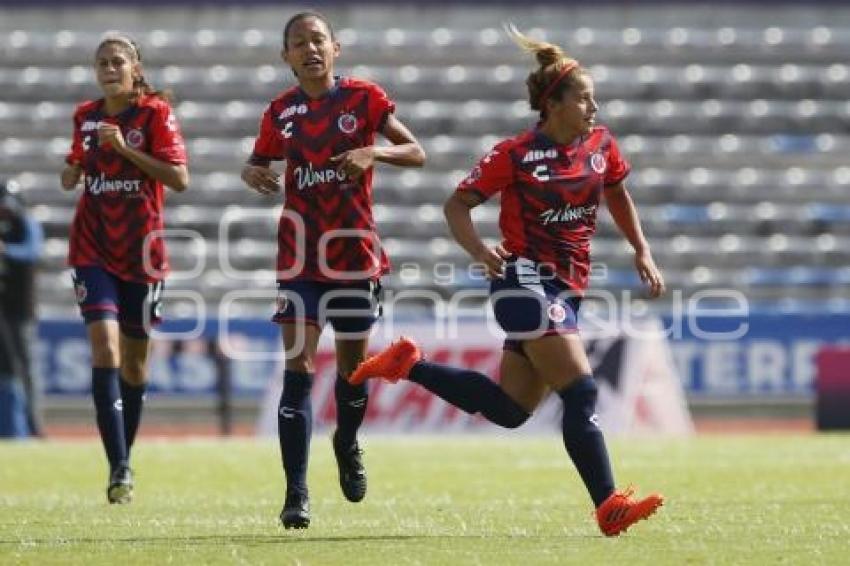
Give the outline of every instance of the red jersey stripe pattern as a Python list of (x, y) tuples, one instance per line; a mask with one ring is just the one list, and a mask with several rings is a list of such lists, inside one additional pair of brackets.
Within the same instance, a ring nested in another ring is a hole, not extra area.
[(68, 262), (71, 267), (99, 266), (125, 281), (151, 283), (162, 279), (168, 270), (168, 261), (164, 241), (159, 235), (148, 235), (163, 228), (164, 187), (162, 183), (146, 174), (130, 161), (122, 157), (110, 147), (99, 147), (97, 130), (101, 121), (119, 125), (127, 145), (161, 160), (174, 164), (186, 164), (187, 159), (184, 141), (178, 124), (168, 102), (156, 96), (144, 96), (125, 111), (113, 117), (105, 115), (103, 99), (81, 103), (74, 113), (72, 147), (66, 158), (66, 163), (79, 165), (83, 168), (84, 190), (78, 202), (70, 236)]
[[(336, 78), (335, 86), (320, 98), (312, 99), (297, 86), (289, 89), (272, 101), (263, 115), (258, 136), (249, 163), (268, 166), (272, 161), (286, 161), (284, 180), (284, 211), (279, 222), (277, 268), (279, 280), (311, 280), (344, 282), (378, 278), (389, 270), (389, 261), (380, 246), (372, 213), (372, 169), (354, 182), (337, 171), (337, 166), (330, 158), (352, 149), (373, 145), (395, 105), (378, 85), (367, 81), (346, 77)], [(303, 239), (295, 234), (302, 222), (304, 229)]]
[(618, 184), (628, 176), (630, 166), (620, 153), (616, 141), (605, 126), (595, 126), (591, 131), (567, 145), (556, 143), (536, 128), (499, 143), (482, 159), (456, 189), (476, 193), (483, 201), (501, 192), (500, 228), (504, 239), (503, 245), (510, 253), (552, 266), (560, 279), (575, 291), (580, 292), (587, 288), (590, 266), (590, 239), (596, 229), (597, 211), (604, 188)]

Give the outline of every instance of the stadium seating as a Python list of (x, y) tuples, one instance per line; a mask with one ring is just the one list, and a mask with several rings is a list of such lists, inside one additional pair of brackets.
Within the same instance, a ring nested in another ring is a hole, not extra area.
[[(719, 26), (698, 9), (668, 27), (658, 9), (633, 9), (628, 19), (609, 11), (577, 18), (581, 25), (531, 31), (563, 45), (590, 69), (595, 79), (601, 119), (616, 133), (634, 168), (629, 181), (647, 233), (671, 287), (688, 294), (701, 289), (722, 287), (741, 290), (754, 300), (842, 298), (850, 288), (850, 206), (846, 197), (850, 188), (850, 72), (845, 58), (850, 48), (850, 28), (806, 25), (788, 16), (783, 23), (764, 28), (752, 17)], [(476, 159), (500, 138), (526, 128), (536, 120), (526, 101), (523, 83), (531, 63), (486, 16), (477, 27), (474, 8), (468, 8), (434, 27), (413, 12), (401, 11), (390, 26), (370, 25), (344, 11), (339, 14), (343, 72), (376, 80), (397, 99), (399, 115), (420, 138), (430, 157), (426, 169), (413, 171), (381, 167), (376, 177), (375, 214), (396, 266), (417, 263), (420, 274), (399, 271), (387, 280), (392, 287), (432, 289), (442, 293), (480, 283), (459, 277), (450, 285), (434, 276), (433, 265), (444, 261), (463, 269), (468, 260), (449, 239), (439, 206)], [(193, 180), (189, 192), (169, 195), (168, 226), (200, 233), (207, 245), (177, 236), (171, 245), (177, 276), (170, 288), (199, 290), (211, 302), (234, 289), (266, 289), (273, 276), (277, 200), (250, 193), (238, 179), (266, 102), (293, 79), (279, 60), (281, 16), (270, 21), (262, 9), (234, 27), (226, 15), (206, 12), (193, 31), (165, 26), (163, 16), (140, 16), (137, 34), (151, 83), (175, 90), (177, 111), (189, 143)], [(99, 37), (79, 15), (79, 28), (50, 30), (11, 10), (3, 13), (9, 33), (0, 36), (0, 91), (0, 177), (16, 177), (46, 230), (47, 242), (41, 289), (46, 312), (71, 312), (70, 279), (61, 276), (76, 195), (58, 190), (56, 175), (67, 147), (74, 103), (97, 94), (88, 64)], [(593, 250), (595, 260), (607, 265), (605, 276), (592, 279), (596, 288), (638, 287), (628, 250), (604, 211)], [(486, 238), (498, 238), (496, 207), (488, 204), (476, 213)], [(221, 230), (222, 212), (240, 210), (251, 218)], [(178, 276), (202, 262), (202, 274), (191, 279)], [(249, 272), (234, 278), (233, 268)]]

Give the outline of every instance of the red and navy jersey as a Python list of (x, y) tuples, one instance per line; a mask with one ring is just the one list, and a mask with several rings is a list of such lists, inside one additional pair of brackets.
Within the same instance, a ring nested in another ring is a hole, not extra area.
[(286, 160), (284, 209), (279, 223), (277, 268), (279, 280), (353, 281), (378, 278), (389, 270), (389, 262), (379, 243), (372, 211), (372, 169), (354, 182), (337, 172), (337, 165), (329, 159), (349, 150), (374, 145), (376, 133), (382, 131), (395, 105), (378, 85), (363, 80), (343, 77), (321, 98), (312, 99), (298, 86), (292, 87), (273, 100), (263, 114), (259, 132), (249, 163), (268, 166), (271, 161)]
[(510, 253), (552, 266), (560, 279), (575, 291), (582, 292), (587, 286), (590, 263), (590, 239), (596, 229), (597, 210), (603, 190), (624, 180), (631, 168), (620, 153), (614, 137), (605, 126), (596, 126), (587, 134), (566, 145), (556, 143), (536, 128), (499, 143), (485, 156), (458, 187), (459, 191), (477, 193), (483, 201), (501, 191), (500, 227), (504, 240), (503, 245)]
[(164, 187), (161, 182), (149, 176), (110, 147), (99, 147), (97, 129), (101, 122), (118, 124), (127, 145), (171, 164), (185, 164), (187, 160), (184, 142), (177, 122), (169, 104), (157, 96), (144, 96), (120, 114), (113, 116), (105, 115), (103, 99), (85, 102), (78, 106), (73, 117), (74, 129), (71, 149), (66, 158), (67, 164), (78, 164), (83, 168), (84, 190), (79, 200), (71, 229), (68, 262), (71, 267), (99, 266), (123, 280), (150, 283), (161, 279), (169, 269), (163, 238), (153, 232), (163, 230)]

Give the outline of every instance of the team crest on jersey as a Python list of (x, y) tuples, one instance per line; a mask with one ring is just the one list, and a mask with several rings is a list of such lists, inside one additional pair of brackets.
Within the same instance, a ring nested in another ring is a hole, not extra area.
[(352, 134), (357, 128), (357, 120), (355, 115), (351, 113), (343, 113), (338, 119), (338, 126), (340, 130), (344, 133), (348, 134)]
[(600, 153), (593, 153), (590, 157), (590, 165), (593, 170), (598, 174), (604, 174), (607, 168), (607, 162), (604, 156)]
[(125, 139), (127, 143), (130, 147), (136, 149), (141, 148), (144, 142), (144, 134), (140, 130), (136, 129), (132, 129), (127, 132)]
[(557, 324), (563, 323), (566, 319), (567, 315), (566, 310), (561, 304), (553, 303), (548, 306), (547, 313), (551, 321)]
[(74, 287), (76, 298), (78, 304), (83, 304), (87, 297), (87, 288), (84, 281), (77, 281), (74, 283)]

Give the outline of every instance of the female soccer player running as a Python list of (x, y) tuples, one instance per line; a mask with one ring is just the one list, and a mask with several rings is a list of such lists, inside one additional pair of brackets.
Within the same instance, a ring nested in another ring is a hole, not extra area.
[[(540, 112), (540, 122), (532, 129), (498, 144), (478, 164), (445, 204), (445, 216), (456, 240), (476, 261), (483, 264), (491, 281), (491, 300), (496, 318), (508, 336), (504, 346), (500, 387), (481, 373), (425, 362), (416, 343), (404, 338), (362, 364), (352, 375), (350, 382), (358, 385), (368, 378), (409, 379), (469, 413), (479, 413), (498, 425), (514, 429), (524, 423), (550, 389), (563, 400), (563, 442), (595, 505), (599, 528), (607, 535), (617, 535), (637, 521), (651, 515), (664, 502), (660, 494), (634, 501), (631, 490), (616, 491), (606, 446), (595, 416), (597, 389), (577, 328), (577, 313), (589, 270), (589, 242), (596, 226), (596, 210), (603, 194), (614, 220), (635, 250), (635, 266), (654, 298), (663, 293), (665, 285), (641, 230), (636, 210), (623, 182), (630, 170), (609, 130), (594, 123), (597, 110), (592, 81), (586, 70), (555, 45), (531, 40), (511, 27), (509, 34), (521, 48), (534, 54), (540, 67), (529, 75), (527, 83), (532, 108)], [(472, 224), (470, 210), (498, 192), (502, 193), (500, 220), (503, 244), (492, 248), (485, 247)]]
[(158, 322), (163, 278), (169, 268), (161, 232), (163, 228), (164, 184), (179, 192), (186, 190), (189, 180), (184, 142), (166, 95), (153, 89), (144, 79), (139, 48), (131, 39), (118, 35), (104, 38), (95, 51), (95, 74), (104, 98), (79, 104), (75, 112), (72, 145), (60, 180), (64, 190), (73, 190), (83, 178), (83, 193), (79, 199), (71, 230), (68, 263), (72, 267), (76, 297), (87, 328), (92, 358), (92, 389), (99, 430), (111, 468), (107, 496), (110, 503), (128, 503), (132, 498), (133, 485), (130, 467), (130, 451), (140, 422), (146, 382), (150, 324)]
[[(388, 270), (388, 260), (379, 245), (372, 213), (372, 170), (376, 161), (402, 166), (422, 166), (426, 155), (410, 131), (392, 114), (395, 106), (380, 87), (367, 81), (334, 75), (334, 64), (341, 48), (327, 19), (316, 12), (295, 14), (284, 26), (282, 58), (291, 68), (299, 83), (273, 99), (264, 114), (253, 152), (241, 175), (247, 185), (263, 194), (276, 193), (282, 189), (279, 175), (269, 167), (272, 160), (286, 160), (284, 211), (279, 222), (277, 270), (279, 297), (274, 322), (280, 323), (287, 359), (278, 417), (280, 447), (286, 481), (285, 503), (280, 517), (285, 528), (306, 528), (310, 521), (306, 476), (312, 417), (310, 398), (318, 340), (325, 324), (330, 322), (335, 332), (338, 377), (335, 386), (337, 425), (332, 442), (339, 470), (339, 480), (344, 496), (353, 503), (362, 500), (366, 492), (366, 476), (356, 435), (365, 414), (368, 396), (366, 385), (353, 386), (345, 380), (365, 357), (369, 331), (379, 313), (379, 277)], [(385, 148), (373, 145), (379, 132), (394, 145)]]

